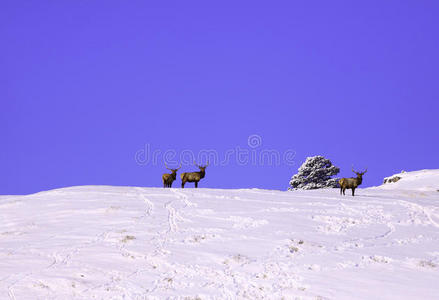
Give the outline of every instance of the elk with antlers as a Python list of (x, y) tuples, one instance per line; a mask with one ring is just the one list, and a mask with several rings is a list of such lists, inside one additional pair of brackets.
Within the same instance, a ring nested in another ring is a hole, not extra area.
[(194, 182), (195, 184), (195, 188), (199, 187), (198, 186), (198, 183), (201, 179), (205, 177), (205, 170), (208, 165), (208, 163), (204, 166), (197, 165), (194, 161), (194, 165), (198, 167), (200, 170), (199, 172), (195, 172), (183, 173), (179, 176), (181, 176), (182, 184), (182, 188), (184, 188), (185, 183), (188, 182)]
[(162, 175), (162, 177), (164, 188), (168, 187), (171, 188), (173, 182), (176, 178), (176, 174), (179, 169), (181, 168), (181, 164), (180, 163), (180, 167), (176, 169), (172, 169), (168, 168), (168, 167), (165, 162), (165, 168), (171, 171), (171, 174), (166, 173)]
[(339, 180), (340, 188), (340, 194), (346, 195), (345, 194), (345, 190), (348, 189), (352, 189), (352, 196), (354, 196), (355, 189), (362, 183), (362, 177), (367, 171), (367, 167), (366, 170), (363, 172), (356, 172), (352, 165), (352, 171), (358, 176), (355, 178), (343, 178)]

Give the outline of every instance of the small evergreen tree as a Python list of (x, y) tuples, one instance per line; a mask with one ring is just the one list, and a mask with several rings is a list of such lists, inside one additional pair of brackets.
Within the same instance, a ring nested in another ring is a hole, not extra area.
[(290, 181), (290, 185), (289, 190), (300, 189), (307, 189), (334, 188), (339, 187), (338, 182), (339, 178), (330, 178), (339, 173), (340, 169), (332, 164), (330, 160), (327, 159), (322, 156), (315, 156), (313, 157), (308, 157), (298, 170), (298, 173), (293, 176)]

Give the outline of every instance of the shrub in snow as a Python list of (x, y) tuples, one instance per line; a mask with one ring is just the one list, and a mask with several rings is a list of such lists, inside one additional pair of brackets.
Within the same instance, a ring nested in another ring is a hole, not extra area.
[(313, 157), (308, 157), (306, 160), (298, 170), (298, 173), (293, 176), (290, 181), (290, 185), (289, 190), (298, 189), (307, 189), (334, 188), (339, 187), (338, 182), (339, 178), (330, 178), (339, 173), (340, 169), (332, 164), (330, 160), (327, 159), (322, 156), (315, 156)]

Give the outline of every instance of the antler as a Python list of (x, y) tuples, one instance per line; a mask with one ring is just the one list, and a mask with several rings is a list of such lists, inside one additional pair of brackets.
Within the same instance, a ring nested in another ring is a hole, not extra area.
[(364, 175), (367, 171), (368, 168), (366, 168), (364, 172), (356, 172), (353, 167), (353, 164), (352, 167), (352, 171), (357, 174), (358, 173), (360, 173)]
[[(194, 165), (200, 168), (201, 166), (197, 164), (196, 163), (194, 160)], [(207, 161), (207, 164), (203, 167), (205, 168), (209, 165), (209, 161)]]
[[(173, 171), (173, 169), (169, 168), (166, 164), (165, 162), (165, 167), (169, 170)], [(176, 169), (177, 171), (182, 167), (181, 162), (179, 168)]]

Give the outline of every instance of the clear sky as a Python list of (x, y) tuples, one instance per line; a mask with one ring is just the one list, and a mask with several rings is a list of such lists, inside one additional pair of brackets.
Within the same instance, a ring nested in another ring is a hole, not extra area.
[[(191, 153), (197, 158), (208, 149), (221, 161), (210, 163), (200, 187), (286, 189), (290, 178), (307, 156), (324, 155), (341, 168), (340, 176), (352, 176), (351, 165), (358, 169), (369, 168), (362, 185), (379, 185), (384, 177), (400, 171), (439, 167), (439, 18), (439, 1), (381, 1), (221, 1), (27, 1), (0, 1), (0, 102), (1, 155), (0, 160), (0, 194), (21, 194), (74, 185), (98, 185), (161, 186), (161, 175), (164, 171), (163, 158), (173, 166), (184, 160), (183, 171), (196, 170), (189, 164)], [(263, 153), (280, 157), (280, 161), (259, 161)], [(239, 150), (256, 159), (237, 158)]]

